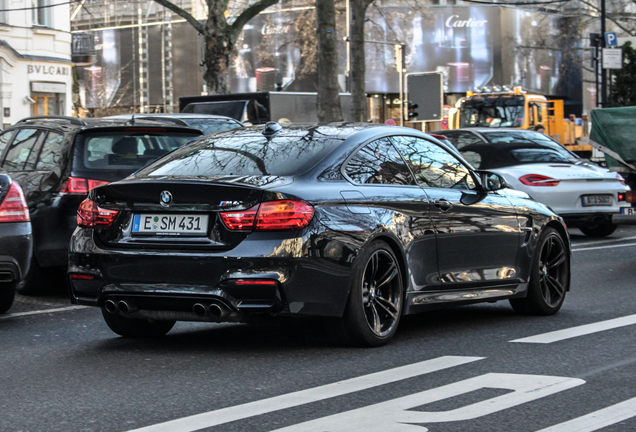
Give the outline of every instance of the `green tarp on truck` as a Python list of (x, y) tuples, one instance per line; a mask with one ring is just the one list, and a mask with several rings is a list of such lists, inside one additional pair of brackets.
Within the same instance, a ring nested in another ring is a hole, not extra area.
[[(624, 107), (596, 109), (591, 110), (590, 118), (592, 125), (592, 129), (589, 138), (594, 141), (616, 152), (625, 161), (631, 164), (636, 163), (636, 106)], [(608, 168), (625, 168), (625, 165), (621, 163), (606, 153), (605, 157)]]

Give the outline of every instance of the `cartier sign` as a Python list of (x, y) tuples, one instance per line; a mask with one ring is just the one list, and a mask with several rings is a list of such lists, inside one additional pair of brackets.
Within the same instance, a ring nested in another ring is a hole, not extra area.
[(463, 20), (459, 19), (459, 15), (452, 15), (447, 19), (445, 23), (446, 27), (455, 27), (453, 28), (462, 27), (482, 27), (489, 21), (485, 20), (472, 19), (472, 17), (467, 19), (468, 20)]
[(68, 67), (60, 66), (44, 65), (28, 64), (27, 67), (28, 74), (40, 74), (47, 75), (66, 76), (70, 76), (70, 68)]

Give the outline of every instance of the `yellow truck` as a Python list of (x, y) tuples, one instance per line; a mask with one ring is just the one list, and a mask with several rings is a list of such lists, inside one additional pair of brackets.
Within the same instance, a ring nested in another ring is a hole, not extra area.
[(579, 145), (576, 140), (585, 135), (583, 119), (577, 119), (572, 116), (565, 118), (562, 100), (548, 100), (544, 95), (527, 93), (517, 86), (513, 89), (503, 88), (478, 93), (470, 92), (456, 103), (455, 109), (451, 109), (449, 127), (453, 129), (472, 127), (507, 127), (529, 129), (537, 125), (543, 125), (546, 133), (569, 149), (585, 157), (590, 157), (594, 148), (589, 145)]

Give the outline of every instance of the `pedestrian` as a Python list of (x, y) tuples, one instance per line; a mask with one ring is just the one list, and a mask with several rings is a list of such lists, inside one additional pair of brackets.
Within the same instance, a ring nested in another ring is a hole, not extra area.
[(538, 124), (533, 127), (533, 130), (541, 133), (545, 133), (545, 127), (543, 125), (539, 124)]

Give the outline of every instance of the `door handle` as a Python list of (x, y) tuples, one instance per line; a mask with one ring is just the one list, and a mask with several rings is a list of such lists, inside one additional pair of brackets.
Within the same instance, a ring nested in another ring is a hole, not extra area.
[(434, 205), (443, 212), (450, 210), (453, 206), (452, 203), (447, 200), (442, 198), (443, 199), (438, 199), (434, 201)]

